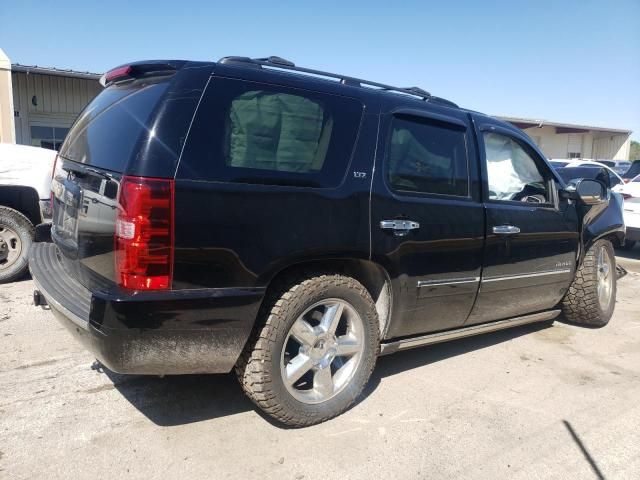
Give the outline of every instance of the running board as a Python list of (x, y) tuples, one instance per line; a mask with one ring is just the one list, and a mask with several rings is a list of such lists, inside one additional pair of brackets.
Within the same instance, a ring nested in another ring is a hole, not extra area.
[(537, 322), (552, 320), (560, 314), (561, 310), (552, 310), (518, 317), (465, 327), (458, 329), (424, 335), (423, 336), (404, 339), (381, 344), (380, 351), (380, 355), (387, 355), (398, 351), (442, 342), (496, 331), (509, 328)]

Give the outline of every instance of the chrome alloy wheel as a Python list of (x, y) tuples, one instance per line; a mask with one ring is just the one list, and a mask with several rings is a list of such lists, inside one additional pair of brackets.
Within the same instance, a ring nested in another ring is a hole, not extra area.
[(363, 321), (352, 305), (343, 300), (332, 298), (323, 300), (313, 305), (297, 318), (286, 337), (281, 356), (281, 377), (288, 391), (298, 401), (309, 404), (317, 404), (331, 399), (347, 387), (361, 363), (365, 341)]
[(605, 312), (609, 307), (611, 300), (613, 288), (613, 276), (615, 273), (614, 269), (611, 263), (607, 249), (603, 246), (599, 250), (597, 258), (597, 291), (600, 308)]
[(0, 270), (10, 268), (18, 259), (22, 252), (22, 242), (17, 232), (5, 225), (0, 224)]

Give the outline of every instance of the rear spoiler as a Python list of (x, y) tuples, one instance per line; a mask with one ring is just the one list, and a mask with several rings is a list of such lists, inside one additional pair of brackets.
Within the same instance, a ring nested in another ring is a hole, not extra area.
[(100, 78), (99, 82), (103, 87), (129, 80), (151, 76), (171, 75), (184, 66), (188, 62), (183, 60), (155, 60), (147, 61), (135, 62), (119, 66), (112, 69), (107, 72)]

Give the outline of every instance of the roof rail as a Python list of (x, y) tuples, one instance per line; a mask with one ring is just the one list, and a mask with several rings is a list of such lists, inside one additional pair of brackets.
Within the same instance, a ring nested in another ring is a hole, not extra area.
[(418, 87), (402, 88), (344, 75), (296, 66), (293, 62), (277, 56), (273, 56), (262, 58), (254, 58), (234, 56), (228, 56), (220, 59), (218, 63), (227, 64), (242, 64), (258, 68), (267, 67), (277, 69), (290, 70), (309, 74), (322, 77), (338, 79), (341, 84), (359, 87), (374, 87), (386, 91), (397, 92), (413, 96), (418, 97), (425, 101), (430, 101), (457, 108), (456, 104), (447, 100), (432, 96), (430, 93)]

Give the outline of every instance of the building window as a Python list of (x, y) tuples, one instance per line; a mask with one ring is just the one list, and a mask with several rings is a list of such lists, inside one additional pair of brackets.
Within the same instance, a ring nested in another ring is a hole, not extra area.
[(577, 158), (581, 158), (581, 153), (579, 152), (569, 152), (568, 154), (568, 158), (572, 159)]
[(61, 127), (39, 126), (31, 126), (30, 130), (31, 136), (31, 145), (43, 148), (55, 150), (59, 150), (70, 128)]

